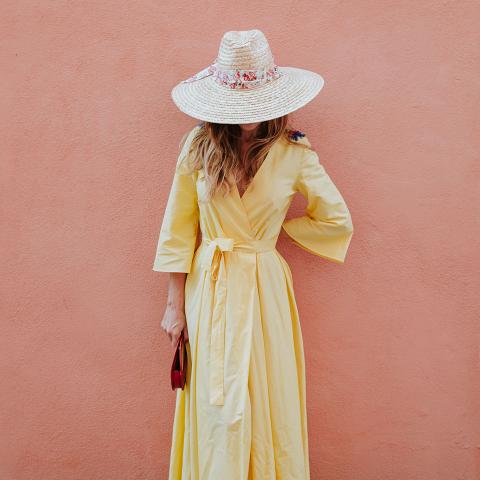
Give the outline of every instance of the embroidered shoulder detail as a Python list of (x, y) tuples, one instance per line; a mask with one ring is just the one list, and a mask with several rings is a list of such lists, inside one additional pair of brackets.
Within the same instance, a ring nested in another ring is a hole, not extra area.
[(289, 129), (288, 132), (288, 137), (292, 140), (296, 141), (300, 138), (305, 137), (305, 133), (299, 130)]

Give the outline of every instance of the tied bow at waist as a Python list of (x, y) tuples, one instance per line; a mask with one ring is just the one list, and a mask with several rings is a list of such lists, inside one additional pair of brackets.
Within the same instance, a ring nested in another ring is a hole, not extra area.
[[(227, 237), (217, 237), (213, 239), (203, 238), (202, 243), (206, 244), (206, 251), (201, 265), (203, 269), (210, 272), (211, 281), (215, 283), (214, 292), (214, 303), (211, 321), (210, 352), (210, 369), (209, 382), (210, 404), (217, 405), (224, 405), (224, 366), (226, 311), (227, 277), (224, 252), (240, 251), (255, 254), (274, 250), (277, 239), (247, 240), (238, 240)], [(254, 288), (254, 286), (238, 285), (238, 288)]]

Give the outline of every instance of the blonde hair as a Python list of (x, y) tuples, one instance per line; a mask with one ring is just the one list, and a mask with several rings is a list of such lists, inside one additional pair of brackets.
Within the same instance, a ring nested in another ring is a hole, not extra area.
[[(261, 122), (256, 131), (255, 137), (246, 152), (245, 165), (242, 161), (240, 153), (240, 142), (242, 131), (240, 126), (236, 124), (223, 124), (207, 122), (201, 122), (201, 127), (193, 138), (187, 155), (191, 160), (191, 169), (196, 170), (203, 169), (207, 188), (207, 200), (212, 198), (218, 191), (228, 194), (235, 185), (233, 182), (242, 179), (250, 182), (273, 144), (282, 137), (290, 144), (310, 149), (308, 145), (297, 142), (290, 138), (291, 133), (294, 129), (289, 126), (288, 114), (274, 119)], [(181, 140), (181, 149), (187, 137), (188, 131)]]

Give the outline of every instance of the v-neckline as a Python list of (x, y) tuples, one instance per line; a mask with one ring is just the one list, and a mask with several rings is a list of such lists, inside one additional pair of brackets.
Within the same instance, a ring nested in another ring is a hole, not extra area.
[(240, 194), (237, 183), (233, 178), (234, 189), (237, 196), (242, 203), (245, 199), (246, 196), (250, 191), (257, 178), (264, 168), (266, 163), (269, 161), (273, 153), (274, 148), (281, 139), (277, 139), (272, 145), (269, 150), (266, 156), (257, 170), (255, 174), (247, 186), (247, 187), (243, 192), (243, 194)]

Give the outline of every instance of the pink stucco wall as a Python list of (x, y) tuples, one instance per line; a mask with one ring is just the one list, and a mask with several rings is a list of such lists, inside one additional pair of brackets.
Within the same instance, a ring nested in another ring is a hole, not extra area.
[[(167, 276), (150, 270), (180, 137), (195, 122), (177, 111), (169, 97), (172, 85), (213, 61), (223, 32), (260, 27), (267, 35), (278, 64), (313, 69), (323, 74), (327, 85), (315, 101), (292, 116), (296, 127), (305, 131), (349, 205), (356, 229), (346, 263), (341, 266), (309, 255), (281, 238), (278, 247), (292, 266), (305, 339), (312, 480), (474, 480), (480, 478), (479, 353), (479, 110), (480, 106), (479, 3), (467, 1), (249, 1), (240, 2), (64, 1), (3, 0), (0, 13), (1, 244), (2, 248), (0, 480), (162, 480), (166, 478), (174, 401), (168, 377), (172, 349), (159, 326), (165, 301)], [(289, 215), (299, 214), (304, 204), (299, 197)]]

